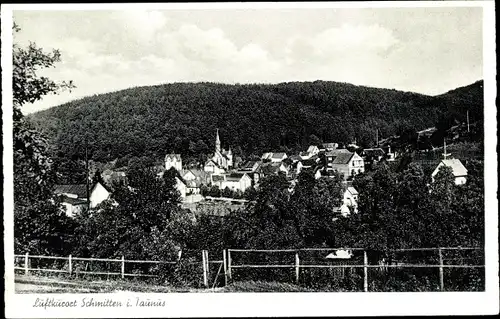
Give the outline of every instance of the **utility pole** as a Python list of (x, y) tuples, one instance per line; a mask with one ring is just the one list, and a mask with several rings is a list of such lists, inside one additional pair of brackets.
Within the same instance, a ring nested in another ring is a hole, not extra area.
[(88, 142), (86, 137), (85, 142), (85, 161), (86, 179), (86, 186), (87, 204), (87, 209), (89, 212), (90, 208), (90, 193), (89, 176), (89, 172), (88, 153)]
[(443, 155), (444, 159), (447, 159), (448, 156), (452, 154), (448, 154), (446, 150), (446, 138), (444, 138), (444, 151)]
[(469, 119), (469, 110), (467, 110), (467, 128), (468, 134), (470, 132)]

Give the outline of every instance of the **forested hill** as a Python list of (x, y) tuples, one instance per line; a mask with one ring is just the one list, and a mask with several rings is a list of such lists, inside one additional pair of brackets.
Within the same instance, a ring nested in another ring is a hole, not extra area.
[(60, 155), (76, 158), (83, 154), (85, 137), (88, 139), (90, 156), (93, 160), (104, 162), (120, 158), (143, 157), (161, 158), (167, 153), (177, 152), (187, 158), (212, 152), (216, 129), (219, 129), (223, 147), (231, 146), (234, 151), (245, 156), (271, 150), (296, 151), (318, 141), (348, 143), (355, 139), (363, 146), (372, 145), (376, 138), (376, 128), (380, 138), (398, 133), (408, 129), (421, 129), (432, 126), (443, 116), (452, 116), (461, 121), (465, 121), (466, 109), (470, 110), (471, 121), (482, 120), (483, 108), (482, 81), (434, 97), (413, 93), (351, 85), (343, 83), (317, 81), (274, 84), (229, 85), (210, 83), (178, 83), (128, 89), (116, 92), (83, 98), (28, 116), (36, 127), (45, 133)]

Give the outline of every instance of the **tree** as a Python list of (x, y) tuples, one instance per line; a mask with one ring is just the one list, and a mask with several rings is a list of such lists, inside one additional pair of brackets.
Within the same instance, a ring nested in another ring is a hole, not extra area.
[(179, 216), (180, 210), (178, 206), (180, 202), (180, 194), (176, 188), (175, 169), (167, 170), (162, 179), (158, 178), (154, 170), (147, 168), (130, 170), (128, 176), (129, 186), (117, 187), (113, 193), (112, 201), (106, 201), (84, 221), (79, 232), (89, 240), (83, 243), (79, 249), (88, 249), (96, 257), (111, 257), (124, 255), (128, 258), (144, 259), (155, 257), (153, 247), (158, 247), (164, 244), (170, 247), (174, 247), (164, 241), (161, 245), (156, 239), (165, 237), (178, 244), (179, 238), (173, 238), (175, 232), (188, 232), (189, 223), (182, 222), (184, 229), (172, 226), (172, 215)]
[[(14, 225), (15, 249), (17, 253), (28, 252), (44, 254), (49, 253), (62, 253), (69, 247), (68, 243), (72, 237), (72, 222), (59, 207), (57, 200), (53, 198), (53, 185), (57, 177), (52, 166), (52, 161), (48, 155), (48, 146), (44, 137), (27, 122), (21, 110), (23, 105), (37, 101), (47, 94), (55, 94), (65, 88), (73, 88), (72, 83), (57, 83), (45, 77), (38, 76), (37, 73), (40, 69), (53, 67), (60, 59), (60, 52), (55, 50), (48, 54), (31, 42), (27, 48), (20, 47), (16, 42), (13, 46), (13, 113), (14, 179)], [(14, 24), (13, 31), (18, 33), (21, 29)]]

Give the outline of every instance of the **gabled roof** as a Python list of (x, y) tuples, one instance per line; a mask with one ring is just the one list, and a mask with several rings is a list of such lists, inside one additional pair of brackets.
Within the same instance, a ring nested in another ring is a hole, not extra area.
[(384, 150), (381, 148), (368, 148), (363, 150), (364, 154), (366, 154), (368, 156), (384, 156), (385, 154)]
[(345, 149), (334, 149), (336, 150), (331, 150), (326, 152), (325, 155), (326, 156), (337, 156), (339, 154), (347, 153), (351, 153), (349, 150)]
[(311, 153), (318, 149), (318, 147), (314, 145), (310, 145), (307, 150), (307, 152)]
[(306, 159), (301, 161), (303, 166), (304, 166), (308, 167), (313, 166), (317, 164), (316, 160), (311, 158), (312, 159)]
[(328, 149), (334, 149), (338, 147), (338, 144), (336, 143), (323, 143), (322, 146), (323, 148)]
[(167, 159), (181, 161), (181, 155), (179, 154), (168, 154), (165, 156), (165, 160), (167, 160)]
[(226, 180), (229, 181), (238, 181), (242, 179), (246, 174), (247, 178), (249, 176), (245, 173), (241, 173), (235, 172), (226, 175)]
[(452, 168), (452, 171), (455, 177), (464, 176), (468, 175), (467, 174), (467, 170), (464, 165), (463, 165), (459, 159), (445, 159), (440, 162), (444, 165)]
[(260, 161), (253, 160), (249, 160), (242, 165), (240, 169), (243, 170), (257, 170), (261, 163)]
[(278, 173), (280, 169), (281, 163), (266, 163), (262, 165), (260, 169), (263, 174), (274, 174)]
[(274, 159), (280, 159), (286, 156), (286, 153), (282, 152), (278, 152), (276, 153), (272, 153), (272, 156), (270, 156)]
[(273, 155), (273, 153), (271, 152), (267, 152), (263, 154), (261, 158), (262, 159), (270, 159)]
[(346, 188), (348, 189), (347, 190), (353, 195), (359, 195), (358, 191), (353, 187), (351, 186)]
[[(69, 185), (55, 185), (55, 188), (54, 193), (57, 194), (72, 194), (76, 195), (80, 198), (87, 198), (87, 191), (86, 184), (71, 184)], [(93, 189), (89, 186), (89, 190)]]
[(73, 205), (73, 206), (86, 204), (88, 203), (87, 200), (79, 199), (81, 198), (73, 198), (62, 195), (60, 197), (60, 201), (61, 203), (65, 203)]
[(211, 163), (215, 166), (219, 168), (221, 167), (214, 161), (215, 160), (209, 159), (205, 164), (205, 166), (211, 164)]
[(348, 164), (351, 159), (354, 155), (354, 153), (340, 153), (334, 158), (333, 163), (334, 164)]

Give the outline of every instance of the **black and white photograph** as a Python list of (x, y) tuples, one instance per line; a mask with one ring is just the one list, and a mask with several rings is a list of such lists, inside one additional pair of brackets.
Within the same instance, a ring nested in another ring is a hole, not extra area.
[(493, 1), (380, 2), (136, 4), (2, 4), (2, 80), (4, 228), (6, 316), (11, 318), (116, 317), (164, 317), (461, 314), (498, 314), (498, 235), (495, 22)]

